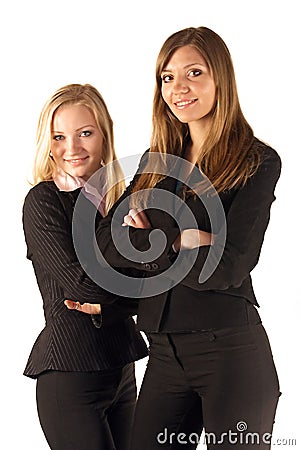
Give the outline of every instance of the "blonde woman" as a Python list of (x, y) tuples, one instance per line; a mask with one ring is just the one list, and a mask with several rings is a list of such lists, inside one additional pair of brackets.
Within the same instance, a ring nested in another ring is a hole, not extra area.
[[(74, 207), (79, 194), (83, 191), (87, 210), (93, 209), (97, 225), (124, 191), (124, 184), (121, 177), (122, 171), (116, 160), (113, 136), (113, 124), (103, 98), (92, 85), (70, 84), (57, 90), (46, 103), (41, 113), (38, 125), (36, 156), (34, 166), (34, 184), (25, 199), (23, 211), (24, 232), (28, 250), (27, 256), (32, 262), (42, 298), (46, 324), (34, 345), (24, 372), (26, 376), (37, 379), (37, 405), (40, 422), (50, 448), (57, 450), (101, 450), (127, 450), (136, 398), (136, 387), (134, 369), (134, 361), (147, 356), (147, 348), (131, 317), (135, 312), (135, 302), (111, 294), (100, 287), (88, 277), (77, 258), (72, 235), (72, 223)], [(100, 198), (90, 189), (88, 181), (101, 167), (108, 165), (105, 182), (114, 187)], [(67, 298), (77, 298), (75, 311), (68, 311), (64, 303)], [(98, 317), (79, 313), (89, 311), (88, 303), (95, 303)]]
[[(131, 450), (144, 450), (185, 448), (196, 449), (202, 426), (206, 430), (208, 449), (269, 449), (276, 407), (280, 395), (277, 375), (268, 339), (257, 310), (258, 302), (254, 293), (250, 273), (257, 264), (270, 216), (270, 208), (275, 198), (274, 191), (280, 175), (281, 161), (276, 151), (255, 137), (241, 110), (230, 52), (221, 37), (206, 27), (184, 29), (173, 34), (164, 43), (158, 56), (156, 68), (156, 85), (153, 109), (153, 130), (150, 150), (142, 159), (139, 171), (124, 195), (97, 228), (98, 243), (105, 258), (113, 267), (129, 267), (142, 271), (144, 297), (139, 300), (138, 325), (149, 337), (151, 353), (137, 404)], [(198, 424), (191, 433), (182, 434), (182, 425), (193, 409), (198, 411)], [(124, 253), (124, 243), (128, 230), (130, 238), (137, 251), (134, 259)], [(114, 241), (110, 236), (113, 223)]]

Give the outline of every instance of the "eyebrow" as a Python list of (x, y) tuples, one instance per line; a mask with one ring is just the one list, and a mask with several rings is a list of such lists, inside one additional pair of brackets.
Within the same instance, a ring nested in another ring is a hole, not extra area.
[[(189, 64), (183, 67), (183, 69), (188, 69), (186, 68), (192, 67), (196, 65), (199, 65), (203, 67), (207, 67), (206, 66), (204, 63), (196, 62), (195, 63)], [(168, 72), (173, 70), (171, 69), (165, 68), (167, 69), (163, 69), (162, 72), (162, 73), (164, 72)]]
[[(96, 128), (95, 126), (90, 124), (91, 125), (85, 125), (75, 130), (75, 132), (79, 131), (85, 128)], [(57, 133), (64, 134), (64, 132), (60, 131), (58, 131), (52, 130), (52, 133)]]

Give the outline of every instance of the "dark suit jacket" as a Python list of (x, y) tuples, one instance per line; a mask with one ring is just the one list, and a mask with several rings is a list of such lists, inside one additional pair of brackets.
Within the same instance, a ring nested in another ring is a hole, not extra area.
[[(25, 199), (23, 210), (23, 225), (28, 250), (26, 255), (32, 262), (38, 284), (42, 296), (45, 316), (45, 326), (34, 345), (24, 372), (27, 376), (34, 377), (46, 370), (83, 371), (91, 371), (122, 366), (147, 355), (147, 348), (131, 316), (136, 313), (136, 302), (113, 295), (101, 288), (86, 274), (78, 260), (74, 247), (72, 235), (72, 222), (74, 206), (80, 191), (60, 192), (53, 181), (40, 183), (31, 189)], [(99, 329), (95, 327), (89, 315), (67, 309), (63, 302), (67, 298), (82, 302), (102, 303), (102, 325)], [(86, 210), (95, 209), (96, 222), (100, 222), (101, 216), (90, 201), (86, 199)], [(77, 231), (80, 235), (81, 223), (77, 224)]]
[[(272, 149), (255, 138), (253, 145), (259, 148), (261, 156), (261, 163), (256, 173), (249, 179), (244, 187), (223, 192), (219, 195), (225, 216), (225, 223), (219, 220), (222, 216), (214, 204), (214, 196), (205, 193), (201, 199), (188, 194), (185, 199), (185, 203), (191, 211), (199, 229), (211, 232), (211, 223), (204, 204), (210, 204), (211, 216), (215, 216), (213, 220), (217, 223), (218, 235), (215, 245), (200, 247), (193, 263), (194, 251), (183, 251), (179, 266), (173, 270), (168, 270), (174, 263), (175, 256), (171, 246), (180, 232), (176, 223), (182, 214), (182, 208), (174, 208), (174, 217), (162, 210), (155, 208), (155, 197), (159, 196), (159, 188), (177, 196), (178, 186), (176, 173), (170, 167), (170, 175), (157, 184), (157, 189), (150, 197), (154, 199), (147, 213), (153, 228), (149, 230), (130, 228), (129, 234), (133, 246), (142, 252), (149, 250), (149, 234), (153, 246), (157, 248), (161, 246), (162, 252), (152, 260), (145, 262), (142, 253), (133, 261), (121, 255), (112, 242), (110, 228), (113, 215), (117, 216), (116, 223), (122, 223), (122, 215), (126, 214), (130, 206), (129, 198), (138, 175), (134, 179), (123, 196), (97, 228), (98, 244), (105, 258), (112, 266), (124, 268), (130, 267), (140, 271), (143, 278), (153, 277), (153, 288), (162, 280), (156, 276), (165, 273), (165, 281), (170, 280), (170, 288), (156, 295), (148, 296), (149, 289), (144, 290), (148, 297), (139, 299), (138, 322), (139, 328), (147, 332), (204, 330), (229, 326), (238, 326), (247, 323), (250, 305), (258, 305), (253, 289), (250, 273), (257, 264), (270, 216), (270, 207), (275, 198), (274, 192), (277, 181), (280, 175), (281, 163), (279, 155)], [(213, 263), (221, 257), (213, 272), (206, 281), (199, 283), (199, 276), (211, 250), (209, 261)], [(120, 248), (124, 247), (126, 229), (120, 226), (119, 230), (114, 229)], [(160, 243), (161, 236), (153, 233), (153, 229), (161, 229), (165, 235), (164, 251)], [(144, 279), (136, 292), (136, 296), (142, 297)], [(178, 284), (174, 285), (186, 267), (188, 272)], [(140, 171), (144, 170), (147, 158), (147, 152), (142, 159)], [(187, 219), (183, 228), (195, 228), (194, 224)], [(222, 241), (219, 236), (225, 236), (225, 246), (222, 252)]]

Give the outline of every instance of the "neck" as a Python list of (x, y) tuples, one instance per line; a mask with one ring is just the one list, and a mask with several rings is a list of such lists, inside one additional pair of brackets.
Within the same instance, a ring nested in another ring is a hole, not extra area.
[(191, 143), (188, 147), (186, 153), (186, 159), (190, 161), (191, 163), (195, 164), (200, 158), (203, 151), (203, 146), (209, 127), (209, 121), (200, 120), (202, 121), (197, 121), (189, 123), (189, 130), (191, 138)]

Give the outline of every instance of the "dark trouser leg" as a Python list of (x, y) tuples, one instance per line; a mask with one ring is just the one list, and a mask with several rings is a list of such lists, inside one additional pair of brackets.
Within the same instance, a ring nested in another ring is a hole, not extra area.
[[(149, 362), (137, 405), (131, 450), (145, 450), (185, 448), (196, 448), (195, 443), (201, 432), (201, 408), (202, 410), (208, 450), (225, 449), (237, 449), (265, 450), (270, 449), (270, 441), (276, 408), (280, 393), (277, 376), (267, 336), (261, 324), (232, 328), (226, 328), (212, 332), (164, 335), (152, 336), (153, 341), (151, 345)], [(194, 417), (194, 424), (185, 434), (181, 426), (187, 423), (185, 419), (189, 413)], [(199, 412), (198, 417), (191, 413), (192, 408)]]
[(172, 336), (177, 353), (187, 375), (188, 383), (202, 398), (204, 425), (207, 436), (207, 449), (237, 449), (266, 450), (270, 448), (270, 441), (277, 403), (280, 394), (277, 376), (267, 336), (261, 324), (242, 327), (224, 329), (211, 333), (207, 333), (208, 342), (201, 342), (204, 336), (199, 334), (176, 335)]
[(167, 335), (162, 334), (153, 336), (148, 364), (138, 399), (136, 410), (132, 441), (131, 450), (185, 449), (192, 450), (198, 446), (194, 443), (187, 443), (187, 445), (178, 444), (176, 437), (179, 433), (189, 433), (194, 432), (200, 435), (202, 428), (202, 421), (201, 400), (196, 393), (192, 391), (186, 383), (185, 374), (175, 356)]
[[(117, 420), (112, 420), (114, 429), (111, 429), (108, 417), (108, 412), (113, 404), (118, 411), (118, 398), (119, 388), (122, 383), (123, 370), (119, 368), (95, 372), (64, 372), (50, 371), (40, 376), (37, 381), (37, 405), (41, 425), (51, 450), (116, 450), (127, 450), (127, 443), (123, 447), (115, 446), (114, 438), (117, 434), (119, 440), (128, 440), (128, 431), (123, 423), (117, 433)], [(132, 401), (130, 398), (130, 406), (127, 410), (126, 423), (130, 422), (133, 414)], [(130, 391), (128, 383), (134, 383), (131, 392), (135, 394), (135, 384), (134, 379), (127, 382), (127, 390)], [(124, 403), (121, 409), (125, 410)]]
[(116, 450), (128, 450), (130, 438), (132, 433), (133, 419), (136, 403), (137, 392), (135, 378), (135, 370), (133, 362), (124, 367), (122, 371), (122, 377), (118, 387), (114, 401), (107, 413), (107, 418), (113, 439), (115, 444)]

